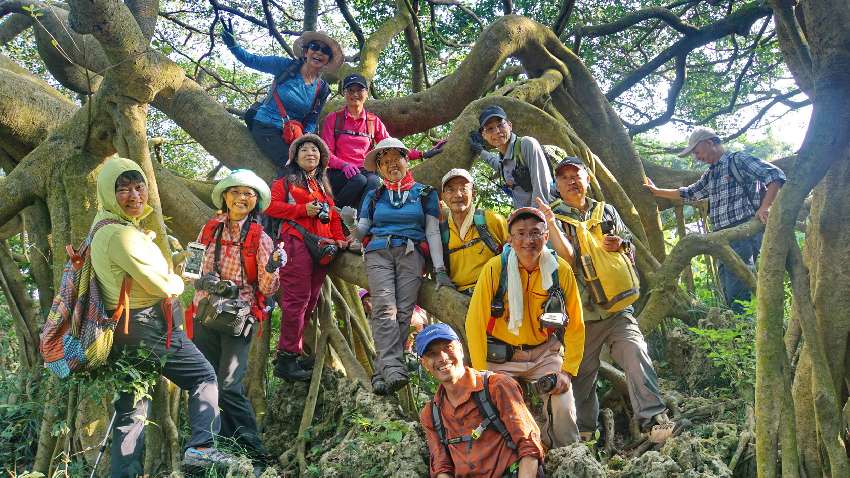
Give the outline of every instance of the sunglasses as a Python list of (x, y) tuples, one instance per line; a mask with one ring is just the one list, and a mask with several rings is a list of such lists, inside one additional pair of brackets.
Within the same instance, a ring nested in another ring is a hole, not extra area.
[(306, 46), (306, 50), (307, 49), (314, 51), (319, 51), (329, 56), (329, 57), (333, 57), (333, 50), (328, 46), (322, 44), (322, 43), (314, 41), (310, 41)]

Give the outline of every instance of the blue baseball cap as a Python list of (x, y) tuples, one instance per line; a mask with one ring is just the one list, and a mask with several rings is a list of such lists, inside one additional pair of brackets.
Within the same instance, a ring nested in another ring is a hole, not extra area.
[(427, 326), (415, 336), (415, 349), (417, 356), (422, 357), (425, 353), (430, 343), (436, 340), (442, 339), (449, 340), (455, 340), (460, 341), (459, 337), (455, 332), (448, 324), (440, 323)]

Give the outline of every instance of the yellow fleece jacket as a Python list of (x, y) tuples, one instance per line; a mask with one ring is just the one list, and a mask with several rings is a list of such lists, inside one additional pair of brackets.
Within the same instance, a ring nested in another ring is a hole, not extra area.
[[(473, 368), (480, 370), (487, 369), (486, 353), (487, 341), (486, 329), (490, 318), (490, 307), (493, 296), (498, 287), (502, 267), (500, 256), (495, 256), (484, 265), (472, 296), (465, 323), (468, 347)], [(503, 317), (496, 318), (492, 336), (512, 345), (540, 345), (550, 338), (545, 329), (541, 330), (539, 318), (548, 295), (541, 282), (542, 278), (539, 269), (529, 272), (519, 266), (524, 293), (524, 318), (517, 336), (507, 329), (510, 306), (506, 292), (504, 297), (505, 309)], [(558, 274), (560, 285), (564, 292), (566, 312), (569, 318), (569, 322), (564, 334), (563, 344), (564, 348), (562, 370), (573, 376), (577, 375), (584, 349), (585, 331), (582, 313), (582, 308), (576, 282), (570, 265), (558, 256)]]
[(149, 235), (139, 226), (139, 222), (152, 212), (150, 206), (145, 206), (145, 211), (140, 217), (130, 218), (124, 215), (115, 197), (115, 181), (123, 172), (133, 170), (145, 175), (136, 163), (128, 159), (115, 157), (105, 162), (97, 178), (97, 188), (99, 210), (92, 225), (104, 219), (110, 219), (120, 222), (101, 227), (94, 236), (91, 246), (92, 265), (102, 292), (104, 305), (108, 311), (117, 307), (122, 281), (128, 273), (133, 280), (129, 295), (131, 309), (153, 306), (166, 297), (182, 294), (185, 285), (178, 275), (169, 272), (167, 263), (160, 250)]
[[(449, 254), (449, 271), (451, 279), (460, 292), (476, 286), (482, 267), (495, 255), (482, 240), (473, 245)], [(501, 245), (507, 242), (509, 235), (506, 220), (503, 216), (485, 209), (484, 214), (486, 226), (495, 241)], [(449, 250), (458, 248), (480, 237), (478, 230), (474, 225), (470, 226), (464, 239), (459, 238), (459, 225), (455, 224), (449, 212), (448, 220), (449, 234), (448, 246)], [(468, 214), (474, 214), (474, 208)]]

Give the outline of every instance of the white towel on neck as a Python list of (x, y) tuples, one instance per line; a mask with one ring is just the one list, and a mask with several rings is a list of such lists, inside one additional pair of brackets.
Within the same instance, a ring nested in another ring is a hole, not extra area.
[(474, 209), (471, 209), (460, 225), (454, 223), (454, 219), (449, 212), (449, 221), (457, 226), (459, 233), (459, 239), (462, 244), (470, 228), (473, 224), (474, 216)]
[[(513, 334), (518, 336), (520, 328), (523, 322), (525, 308), (524, 303), (524, 290), (519, 269), (520, 265), (515, 251), (511, 249), (508, 256), (507, 265), (507, 288), (509, 312), (508, 330)], [(550, 249), (544, 246), (542, 253), (540, 257), (538, 267), (542, 276), (541, 280), (543, 289), (547, 290), (552, 287), (552, 273), (557, 270), (558, 266), (557, 258)]]

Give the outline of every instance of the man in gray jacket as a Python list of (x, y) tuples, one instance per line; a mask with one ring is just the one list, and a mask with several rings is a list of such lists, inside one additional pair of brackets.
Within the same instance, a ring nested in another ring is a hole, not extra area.
[[(553, 181), (547, 158), (539, 142), (534, 137), (520, 137), (512, 132), (512, 126), (505, 112), (501, 107), (495, 105), (484, 108), (479, 116), (479, 131), (470, 133), (470, 142), (471, 150), (500, 174), (502, 190), (511, 197), (513, 209), (536, 206), (535, 198), (539, 198), (548, 204), (553, 200), (550, 190)], [(485, 150), (485, 143), (498, 150), (498, 155)]]

